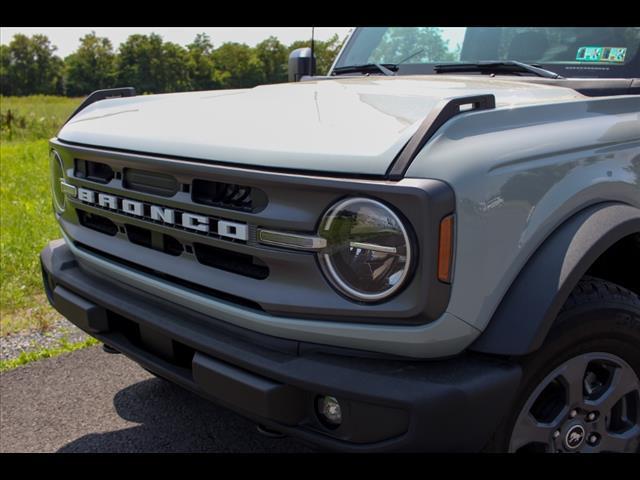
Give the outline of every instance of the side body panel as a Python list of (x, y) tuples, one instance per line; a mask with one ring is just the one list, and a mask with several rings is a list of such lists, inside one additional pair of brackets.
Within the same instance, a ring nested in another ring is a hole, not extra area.
[(407, 172), (408, 178), (436, 178), (448, 182), (455, 191), (457, 215), (456, 247), (452, 295), (447, 311), (480, 330), (485, 329), (505, 294), (527, 261), (550, 234), (576, 213), (590, 206), (605, 202), (616, 202), (640, 208), (640, 97), (622, 96), (546, 105), (499, 109), (468, 114), (453, 119), (438, 132), (415, 159)]
[[(505, 355), (525, 355), (541, 347), (564, 304), (579, 281), (598, 258), (621, 239), (640, 232), (640, 209), (624, 204), (607, 202), (594, 205), (583, 210), (565, 222), (549, 236), (530, 259), (511, 286), (484, 332), (470, 348), (475, 351)], [(640, 267), (632, 258), (628, 258), (624, 267), (637, 271)]]

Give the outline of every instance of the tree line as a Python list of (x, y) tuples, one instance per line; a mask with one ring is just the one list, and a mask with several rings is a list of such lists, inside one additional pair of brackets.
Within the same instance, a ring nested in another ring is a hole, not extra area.
[[(286, 82), (288, 55), (293, 49), (310, 46), (310, 40), (297, 41), (287, 46), (272, 36), (252, 47), (242, 43), (226, 42), (215, 48), (207, 34), (201, 33), (186, 47), (163, 40), (160, 35), (153, 33), (149, 35), (132, 34), (116, 51), (108, 38), (98, 36), (93, 32), (82, 37), (78, 49), (63, 59), (55, 54), (57, 47), (52, 44), (46, 35), (36, 34), (31, 37), (17, 33), (8, 45), (0, 45), (0, 94), (19, 96), (39, 94), (82, 96), (95, 90), (123, 86), (135, 86), (137, 93), (158, 93), (218, 89), (248, 88), (261, 84)], [(317, 60), (317, 72), (323, 74), (327, 72), (341, 45), (340, 39), (335, 35), (326, 41), (315, 41), (314, 50)]]

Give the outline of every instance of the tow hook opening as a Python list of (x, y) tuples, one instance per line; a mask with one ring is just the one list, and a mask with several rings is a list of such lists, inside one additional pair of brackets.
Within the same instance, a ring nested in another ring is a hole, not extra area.
[(280, 439), (286, 437), (286, 435), (280, 432), (271, 429), (261, 424), (257, 424), (256, 427), (257, 431), (261, 434), (267, 437), (276, 439)]
[(102, 348), (104, 352), (111, 354), (119, 354), (122, 353), (118, 350), (106, 344), (103, 344)]

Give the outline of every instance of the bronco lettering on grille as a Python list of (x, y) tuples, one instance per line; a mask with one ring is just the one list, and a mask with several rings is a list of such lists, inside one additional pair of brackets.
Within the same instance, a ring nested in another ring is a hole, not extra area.
[(83, 202), (95, 205), (121, 213), (139, 217), (143, 219), (151, 220), (168, 225), (181, 227), (199, 232), (216, 234), (222, 237), (246, 241), (248, 237), (248, 228), (246, 224), (222, 220), (217, 220), (206, 216), (151, 204), (120, 197), (84, 188), (78, 188), (77, 198)]

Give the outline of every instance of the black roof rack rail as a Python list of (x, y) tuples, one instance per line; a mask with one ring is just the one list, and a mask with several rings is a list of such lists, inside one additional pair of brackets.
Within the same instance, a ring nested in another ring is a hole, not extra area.
[(76, 109), (65, 122), (65, 124), (67, 123), (82, 110), (91, 104), (104, 99), (125, 97), (136, 96), (135, 87), (121, 87), (117, 88), (97, 90), (91, 93)]
[(469, 96), (443, 100), (434, 108), (424, 120), (418, 129), (403, 148), (389, 168), (386, 175), (391, 180), (399, 180), (403, 178), (405, 173), (414, 159), (428, 141), (444, 123), (459, 114), (474, 111), (491, 109), (495, 108), (495, 97), (492, 93), (483, 95)]

